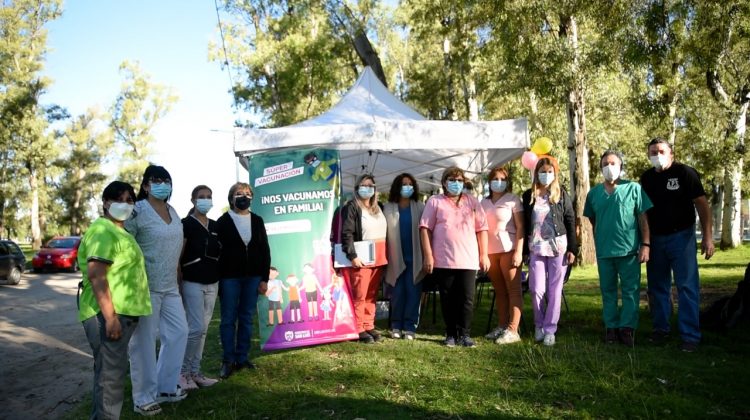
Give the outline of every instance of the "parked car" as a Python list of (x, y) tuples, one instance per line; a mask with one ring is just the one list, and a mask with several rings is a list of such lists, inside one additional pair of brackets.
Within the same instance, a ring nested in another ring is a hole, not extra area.
[(25, 255), (17, 244), (9, 240), (0, 240), (0, 283), (15, 285), (20, 282), (21, 276), (25, 269), (26, 261)]
[(76, 272), (79, 268), (77, 260), (78, 249), (81, 239), (79, 236), (66, 236), (64, 237), (54, 237), (45, 244), (32, 259), (32, 266), (35, 272), (47, 270), (66, 270), (72, 272)]

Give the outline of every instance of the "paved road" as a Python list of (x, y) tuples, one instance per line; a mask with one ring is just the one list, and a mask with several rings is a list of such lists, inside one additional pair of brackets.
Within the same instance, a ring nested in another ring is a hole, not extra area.
[(25, 273), (19, 285), (13, 286), (0, 285), (0, 387), (0, 419), (60, 418), (63, 414), (81, 401), (91, 391), (93, 359), (81, 325), (77, 320), (76, 293), (80, 273), (39, 274)]

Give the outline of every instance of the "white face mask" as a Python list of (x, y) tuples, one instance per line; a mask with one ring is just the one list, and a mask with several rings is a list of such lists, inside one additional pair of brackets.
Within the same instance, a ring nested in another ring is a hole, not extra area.
[(550, 185), (554, 180), (555, 176), (554, 172), (539, 172), (538, 175), (539, 182), (546, 187)]
[(124, 221), (128, 219), (132, 213), (134, 208), (133, 204), (117, 202), (112, 202), (107, 210), (109, 215), (114, 219), (120, 221)]
[(667, 166), (669, 158), (666, 155), (660, 154), (652, 156), (649, 157), (651, 163), (655, 169), (660, 170)]
[(602, 168), (602, 172), (604, 179), (608, 182), (613, 182), (619, 178), (621, 172), (619, 165), (607, 165)]

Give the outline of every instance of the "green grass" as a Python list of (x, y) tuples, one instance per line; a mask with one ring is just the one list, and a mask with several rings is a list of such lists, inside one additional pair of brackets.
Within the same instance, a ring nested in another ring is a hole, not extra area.
[[(747, 326), (724, 335), (706, 332), (698, 353), (680, 353), (678, 337), (661, 348), (649, 344), (646, 339), (650, 326), (644, 297), (641, 308), (641, 326), (636, 335), (635, 349), (602, 344), (601, 303), (595, 266), (575, 269), (565, 289), (570, 311), (563, 310), (555, 347), (547, 348), (534, 343), (529, 331), (533, 327), (528, 295), (525, 301), (523, 343), (501, 347), (480, 338), (475, 349), (448, 349), (438, 345), (443, 336), (439, 313), (437, 326), (432, 324), (432, 308), (427, 308), (417, 342), (389, 340), (369, 347), (351, 342), (263, 354), (257, 352), (257, 341), (253, 343), (259, 371), (242, 371), (213, 387), (193, 392), (185, 401), (175, 404), (163, 404), (163, 418), (223, 419), (250, 418), (340, 419), (417, 418), (663, 418), (750, 417), (747, 393), (750, 389), (748, 356), (750, 349)], [(717, 296), (733, 292), (750, 258), (750, 245), (718, 254), (708, 262), (701, 260), (701, 276), (706, 305)], [(211, 324), (203, 365), (209, 375), (219, 374), (218, 311)], [(485, 334), (489, 302), (486, 292), (474, 315), (474, 336)], [(84, 418), (90, 410), (90, 399), (75, 409), (68, 417)], [(134, 418), (128, 387), (122, 418)]]

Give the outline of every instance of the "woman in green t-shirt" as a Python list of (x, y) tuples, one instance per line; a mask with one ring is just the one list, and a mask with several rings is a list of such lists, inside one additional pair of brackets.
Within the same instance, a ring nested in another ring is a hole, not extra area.
[[(105, 188), (102, 197), (104, 216), (96, 220), (85, 233), (79, 248), (78, 261), (83, 277), (79, 302), (79, 319), (82, 323), (95, 359), (92, 418), (118, 418), (122, 407), (124, 390), (124, 381), (128, 368), (128, 344), (141, 316), (151, 314), (151, 305), (143, 255), (136, 241), (123, 227), (123, 222), (132, 214), (135, 195), (132, 185), (115, 180)], [(158, 404), (149, 408), (151, 414), (158, 414), (161, 410)]]

